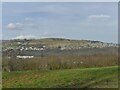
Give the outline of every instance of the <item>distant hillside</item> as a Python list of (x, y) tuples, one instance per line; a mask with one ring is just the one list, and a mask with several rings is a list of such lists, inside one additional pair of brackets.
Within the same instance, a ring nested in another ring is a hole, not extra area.
[(45, 45), (49, 47), (55, 47), (53, 48), (58, 47), (106, 47), (111, 46), (115, 47), (118, 45), (116, 44), (110, 43), (106, 43), (99, 41), (85, 40), (73, 40), (61, 38), (45, 38), (43, 39), (28, 39), (30, 40), (26, 39), (22, 39), (10, 40), (3, 40), (3, 48), (6, 47), (13, 47), (14, 48), (19, 46), (20, 45), (32, 46), (37, 45)]
[(51, 47), (55, 47), (62, 46), (60, 47), (66, 46), (70, 46), (68, 47), (73, 46), (79, 47), (77, 46), (83, 46), (87, 45), (87, 43), (91, 42), (87, 40), (72, 40), (68, 39), (54, 38), (47, 38), (45, 39), (33, 40), (28, 44), (33, 44), (31, 45), (36, 44), (43, 44), (47, 45)]

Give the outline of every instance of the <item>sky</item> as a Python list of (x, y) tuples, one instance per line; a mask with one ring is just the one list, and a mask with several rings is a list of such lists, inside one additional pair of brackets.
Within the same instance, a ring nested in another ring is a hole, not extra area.
[(33, 39), (46, 38), (62, 38), (73, 39), (82, 40), (80, 39), (89, 40), (97, 40), (105, 42), (110, 42), (117, 43), (118, 41), (118, 3), (116, 2), (67, 2), (55, 2), (57, 3), (51, 2), (3, 2), (2, 5), (2, 39), (6, 40), (11, 39), (22, 39), (26, 38), (28, 39), (35, 38)]

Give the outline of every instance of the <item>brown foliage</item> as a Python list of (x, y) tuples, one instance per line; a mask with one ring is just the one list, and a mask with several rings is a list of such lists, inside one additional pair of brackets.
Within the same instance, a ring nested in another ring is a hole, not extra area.
[(70, 55), (54, 56), (41, 57), (37, 57), (30, 59), (3, 59), (3, 66), (2, 64), (3, 71), (7, 71), (11, 70), (9, 71), (25, 70), (33, 70), (48, 69), (52, 70), (59, 69), (78, 68), (82, 68), (97, 67), (110, 66), (118, 65), (118, 55), (116, 54), (95, 54), (93, 55)]

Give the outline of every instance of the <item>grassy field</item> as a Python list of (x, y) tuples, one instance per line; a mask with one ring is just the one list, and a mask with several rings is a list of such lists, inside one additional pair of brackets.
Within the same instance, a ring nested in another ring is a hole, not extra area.
[(76, 69), (72, 69), (54, 70), (48, 70), (30, 71), (21, 71), (7, 72), (3, 72), (3, 88), (36, 88), (43, 88), (52, 87), (56, 88), (63, 87), (73, 87), (78, 88), (76, 87), (83, 88), (116, 88), (118, 87), (118, 67), (116, 66), (112, 66), (110, 67), (92, 68)]

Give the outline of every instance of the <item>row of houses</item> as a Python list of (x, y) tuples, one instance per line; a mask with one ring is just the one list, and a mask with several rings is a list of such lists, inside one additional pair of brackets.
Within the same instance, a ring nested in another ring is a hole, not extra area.
[(29, 46), (31, 47), (22, 47), (18, 48), (21, 50), (19, 51), (28, 50), (32, 50), (37, 51), (41, 50), (41, 51), (46, 49), (46, 46), (39, 47), (35, 47)]
[(88, 47), (94, 48), (94, 47), (98, 48), (109, 47), (118, 47), (118, 44), (109, 43), (97, 42), (90, 42), (89, 44), (88, 42)]
[(25, 56), (17, 55), (19, 56), (15, 56), (19, 59), (25, 59), (30, 58), (28, 59), (33, 58), (35, 57), (33, 56)]
[(118, 44), (109, 43), (97, 42), (91, 42), (84, 45), (80, 46), (66, 46), (60, 47), (60, 50), (70, 50), (75, 49), (88, 48), (98, 48), (111, 47), (118, 47)]

